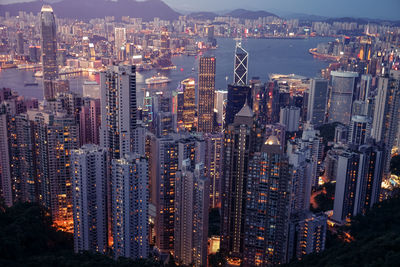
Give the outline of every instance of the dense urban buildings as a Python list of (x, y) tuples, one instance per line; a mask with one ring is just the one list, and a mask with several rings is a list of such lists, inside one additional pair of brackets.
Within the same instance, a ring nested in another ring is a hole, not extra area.
[[(354, 242), (347, 232), (342, 233), (341, 226), (352, 224), (355, 216), (363, 216), (376, 204), (395, 195), (400, 185), (400, 179), (391, 168), (391, 160), (398, 158), (400, 139), (399, 119), (400, 109), (400, 28), (392, 22), (353, 20), (349, 22), (334, 19), (312, 22), (302, 19), (288, 19), (261, 12), (250, 12), (249, 17), (232, 13), (214, 17), (204, 13), (172, 17), (139, 18), (113, 15), (96, 18), (96, 8), (84, 19), (68, 18), (55, 2), (54, 9), (47, 4), (33, 12), (0, 12), (0, 195), (5, 207), (10, 207), (20, 202), (38, 203), (55, 229), (74, 234), (74, 252), (101, 253), (110, 260), (125, 257), (133, 260), (148, 259), (152, 262), (190, 266), (256, 266), (274, 266), (304, 259), (307, 254), (319, 253), (330, 246), (330, 235), (336, 235), (347, 242)], [(306, 71), (308, 59), (318, 70)], [(275, 66), (276, 58), (290, 63)], [(154, 1), (125, 2), (152, 5)], [(108, 4), (119, 6), (120, 0)]]

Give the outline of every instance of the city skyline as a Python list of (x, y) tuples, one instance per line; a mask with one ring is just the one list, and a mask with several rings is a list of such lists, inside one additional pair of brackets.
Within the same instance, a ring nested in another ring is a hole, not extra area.
[[(400, 20), (397, 11), (400, 7), (400, 2), (396, 0), (388, 0), (380, 1), (379, 5), (373, 0), (361, 1), (363, 0), (351, 1), (342, 0), (336, 1), (328, 1), (310, 0), (306, 1), (288, 0), (253, 0), (245, 5), (241, 1), (235, 0), (224, 0), (216, 2), (211, 0), (205, 0), (200, 2), (192, 0), (161, 0), (175, 10), (182, 13), (193, 12), (214, 12), (218, 14), (223, 14), (236, 9), (245, 9), (255, 11), (265, 11), (275, 13), (279, 16), (285, 17), (300, 16), (318, 16), (330, 18), (348, 17), (361, 18), (380, 19), (398, 21)], [(8, 4), (28, 2), (33, 2), (29, 0), (3, 0), (3, 4)], [(45, 2), (52, 3), (59, 2), (62, 0), (49, 0)], [(398, 8), (387, 9), (387, 6), (393, 6)], [(345, 10), (342, 6), (346, 6)]]

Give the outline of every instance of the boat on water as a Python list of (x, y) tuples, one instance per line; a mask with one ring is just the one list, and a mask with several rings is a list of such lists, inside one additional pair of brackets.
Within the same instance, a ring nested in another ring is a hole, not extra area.
[(25, 82), (24, 84), (25, 88), (27, 86), (38, 86), (38, 83), (36, 82)]
[(170, 80), (168, 77), (157, 75), (158, 76), (154, 76), (145, 80), (145, 84), (148, 85), (164, 84), (167, 83), (171, 82), (171, 78)]
[(43, 72), (42, 71), (38, 71), (36, 72), (35, 72), (33, 76), (39, 78), (43, 77)]

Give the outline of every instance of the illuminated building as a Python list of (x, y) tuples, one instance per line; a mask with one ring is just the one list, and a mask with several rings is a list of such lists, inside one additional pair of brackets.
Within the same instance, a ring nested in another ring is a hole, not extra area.
[(126, 40), (126, 28), (115, 28), (114, 31), (115, 49), (115, 55), (119, 55), (118, 54), (121, 50), (122, 47), (125, 46)]
[(28, 110), (28, 116), (32, 123), (34, 140), (35, 166), (35, 171), (37, 175), (39, 203), (50, 209), (54, 224), (60, 229), (67, 231), (71, 231), (73, 227), (72, 196), (71, 151), (79, 148), (79, 127), (76, 123), (74, 117), (60, 113), (54, 114), (49, 112)]
[(345, 125), (349, 125), (351, 118), (353, 98), (355, 93), (356, 84), (356, 80), (359, 75), (355, 72), (345, 72), (331, 71), (331, 81), (330, 85), (331, 87), (329, 100), (328, 105), (328, 123), (339, 122)]
[(221, 248), (225, 250), (231, 257), (237, 258), (241, 258), (244, 246), (244, 235), (245, 213), (248, 182), (247, 184), (249, 162), (256, 149), (256, 139), (257, 137), (254, 120), (254, 113), (246, 103), (241, 111), (236, 114), (234, 123), (229, 125), (225, 131), (225, 160), (223, 180), (221, 188), (222, 196), (222, 223)]
[(158, 138), (152, 135), (150, 142), (149, 164), (150, 178), (150, 196), (151, 202), (156, 208), (155, 234), (156, 236), (156, 246), (161, 252), (168, 253), (173, 251), (174, 241), (174, 212), (175, 206), (174, 202), (175, 192), (175, 176), (178, 169), (178, 148), (174, 139), (169, 137)]
[(81, 107), (80, 116), (80, 139), (81, 145), (86, 144), (99, 144), (100, 142), (99, 129), (101, 124), (101, 120), (100, 99), (86, 99), (85, 104)]
[(233, 80), (234, 85), (247, 85), (248, 79), (248, 53), (247, 51), (243, 49), (242, 45), (239, 41), (237, 44), (236, 42), (235, 52), (234, 73), (234, 82)]
[(385, 145), (385, 149), (386, 153), (384, 166), (385, 176), (390, 175), (390, 166), (391, 150), (393, 146), (399, 126), (400, 102), (400, 71), (391, 70), (389, 74), (383, 77), (379, 77), (377, 89), (378, 93), (375, 99), (375, 105), (371, 135), (377, 142), (383, 142)]
[(247, 194), (245, 222), (244, 246), (244, 264), (248, 266), (268, 266), (286, 263), (286, 259), (288, 236), (288, 230), (290, 210), (290, 190), (291, 178), (288, 160), (284, 153), (283, 147), (275, 136), (270, 136), (265, 142), (261, 149), (261, 152), (256, 152), (249, 164), (249, 170), (246, 183), (247, 187)]
[(76, 253), (84, 251), (98, 252), (105, 254), (108, 250), (108, 216), (107, 197), (109, 181), (109, 161), (107, 155), (107, 149), (98, 147), (97, 145), (85, 145), (78, 150), (71, 151), (71, 165), (73, 181), (73, 205), (74, 227), (74, 249)]
[(370, 138), (371, 126), (371, 120), (366, 116), (355, 115), (354, 117), (353, 115), (350, 124), (348, 138), (348, 143), (350, 144), (357, 145), (357, 146), (365, 144), (368, 138)]
[(302, 259), (305, 255), (313, 253), (319, 253), (325, 250), (326, 237), (327, 225), (327, 215), (323, 213), (314, 214), (310, 212), (305, 212), (301, 214), (292, 218), (290, 228), (291, 233), (288, 235), (292, 238), (289, 242), (288, 256), (288, 260), (298, 259), (298, 260)]
[(13, 202), (12, 192), (10, 163), (9, 147), (8, 140), (7, 114), (5, 112), (0, 110), (0, 168), (1, 190), (1, 195), (4, 200), (6, 206), (12, 206)]
[(317, 127), (325, 123), (326, 110), (328, 93), (328, 81), (323, 79), (312, 79), (311, 82), (309, 96), (308, 100), (307, 119), (310, 123)]
[(105, 72), (101, 72), (101, 115), (101, 133), (100, 142), (101, 146), (109, 149), (111, 158), (122, 158), (124, 154), (136, 151), (137, 147), (136, 118), (137, 109), (136, 98), (136, 70), (135, 66), (111, 66)]
[(57, 53), (57, 39), (56, 24), (54, 15), (52, 7), (48, 5), (43, 5), (40, 16), (41, 34), (41, 44), (43, 72), (43, 81), (44, 95), (43, 93), (45, 99), (53, 99), (55, 96), (53, 82), (58, 76)]
[(213, 132), (214, 120), (214, 103), (215, 85), (216, 65), (216, 61), (215, 57), (200, 57), (199, 70), (198, 93), (199, 94), (198, 105), (198, 132), (211, 133)]
[(384, 153), (381, 145), (364, 145), (355, 150), (349, 150), (338, 155), (334, 207), (332, 219), (340, 223), (345, 223), (352, 216), (359, 214), (363, 214), (372, 207), (375, 203), (379, 202), (379, 198), (382, 179), (384, 158)]
[(183, 88), (183, 111), (182, 118), (183, 124), (186, 129), (190, 131), (194, 128), (195, 110), (196, 106), (195, 101), (195, 80), (191, 78), (190, 78), (181, 82), (181, 84)]
[(136, 154), (128, 154), (125, 158), (112, 160), (111, 177), (111, 205), (112, 223), (113, 245), (114, 258), (125, 257), (134, 259), (147, 258), (149, 254), (149, 213), (148, 164), (147, 159)]
[(204, 134), (205, 148), (205, 159), (206, 175), (210, 181), (210, 207), (213, 208), (220, 207), (221, 203), (221, 181), (223, 173), (224, 153), (224, 137), (223, 133), (217, 133), (213, 134)]
[(209, 184), (208, 180), (204, 175), (204, 165), (201, 163), (196, 165), (195, 169), (192, 168), (190, 159), (185, 159), (182, 164), (182, 168), (176, 173), (175, 209), (174, 255), (179, 263), (187, 265), (192, 264), (195, 266), (205, 266), (207, 263), (207, 248), (208, 226), (209, 190)]

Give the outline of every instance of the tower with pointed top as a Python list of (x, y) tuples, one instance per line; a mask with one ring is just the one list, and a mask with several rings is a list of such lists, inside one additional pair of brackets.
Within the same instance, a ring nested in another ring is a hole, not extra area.
[(43, 67), (43, 79), (44, 99), (51, 99), (55, 97), (54, 81), (58, 76), (57, 53), (57, 42), (56, 25), (54, 13), (52, 7), (48, 5), (43, 5), (40, 15), (41, 44), (42, 55), (41, 55)]
[(260, 130), (256, 126), (254, 118), (254, 113), (246, 102), (242, 109), (236, 115), (233, 123), (229, 125), (225, 131), (225, 165), (222, 186), (222, 228), (221, 243), (222, 249), (229, 253), (230, 257), (242, 258), (244, 247), (245, 206), (247, 195), (248, 171), (249, 163), (253, 155), (258, 149), (261, 135), (256, 132)]
[(237, 42), (236, 44), (235, 51), (234, 72), (234, 81), (233, 81), (235, 85), (247, 85), (248, 81), (248, 53), (242, 46), (241, 42)]

